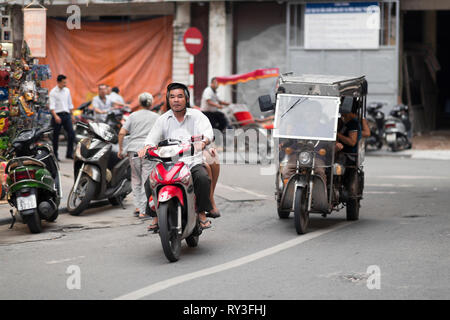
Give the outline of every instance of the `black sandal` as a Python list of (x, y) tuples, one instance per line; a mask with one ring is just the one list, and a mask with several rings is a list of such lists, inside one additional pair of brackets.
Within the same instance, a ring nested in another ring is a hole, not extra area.
[(208, 219), (207, 219), (203, 221), (201, 220), (199, 220), (201, 230), (202, 229), (207, 229), (211, 228), (212, 222)]
[(210, 212), (206, 213), (206, 217), (209, 217), (215, 219), (215, 218), (219, 218), (221, 215), (219, 210), (216, 211), (218, 212)]
[(159, 229), (159, 227), (158, 223), (154, 223), (156, 224), (150, 224), (147, 229), (147, 231), (150, 231), (148, 232), (153, 231), (155, 234)]

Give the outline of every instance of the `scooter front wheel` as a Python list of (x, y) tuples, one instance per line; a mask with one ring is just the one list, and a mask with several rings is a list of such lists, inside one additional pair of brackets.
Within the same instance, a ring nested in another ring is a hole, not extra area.
[(159, 233), (163, 250), (167, 258), (170, 262), (174, 262), (178, 261), (181, 247), (181, 235), (179, 235), (176, 229), (177, 225), (177, 209), (179, 205), (175, 199), (172, 199), (167, 202), (161, 204), (159, 208), (158, 220), (159, 228)]
[(68, 198), (67, 205), (68, 212), (72, 215), (78, 215), (82, 213), (88, 206), (90, 202), (94, 197), (96, 189), (96, 185), (94, 181), (87, 175), (83, 173), (80, 179), (76, 190), (72, 189), (70, 193)]

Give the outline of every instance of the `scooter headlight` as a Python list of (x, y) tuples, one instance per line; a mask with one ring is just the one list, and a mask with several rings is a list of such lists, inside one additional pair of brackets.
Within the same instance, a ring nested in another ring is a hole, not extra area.
[(299, 155), (299, 161), (301, 165), (309, 165), (312, 161), (312, 156), (310, 152), (301, 152)]

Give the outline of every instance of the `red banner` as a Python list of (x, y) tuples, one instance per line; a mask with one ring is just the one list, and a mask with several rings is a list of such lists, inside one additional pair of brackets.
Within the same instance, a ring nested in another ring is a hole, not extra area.
[(273, 77), (279, 77), (279, 68), (267, 68), (265, 69), (258, 69), (248, 73), (223, 77), (216, 77), (217, 81), (218, 81), (219, 85), (231, 85), (239, 83), (244, 83), (253, 80), (268, 78)]

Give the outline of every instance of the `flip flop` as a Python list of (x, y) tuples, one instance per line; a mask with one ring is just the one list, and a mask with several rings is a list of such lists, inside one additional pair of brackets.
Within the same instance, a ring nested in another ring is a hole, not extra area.
[(157, 222), (156, 224), (150, 224), (147, 229), (149, 232), (152, 231), (155, 233), (159, 230), (159, 226)]
[(138, 217), (140, 214), (141, 213), (137, 210), (136, 209), (133, 213), (135, 217)]
[(215, 218), (219, 218), (221, 215), (219, 210), (216, 211), (218, 212), (210, 212), (206, 213), (206, 217), (209, 217), (215, 219)]
[[(201, 230), (202, 229), (207, 229), (211, 228), (211, 226), (212, 222), (208, 219), (207, 219), (203, 221), (201, 220), (199, 220)], [(209, 221), (209, 225), (208, 223)]]

